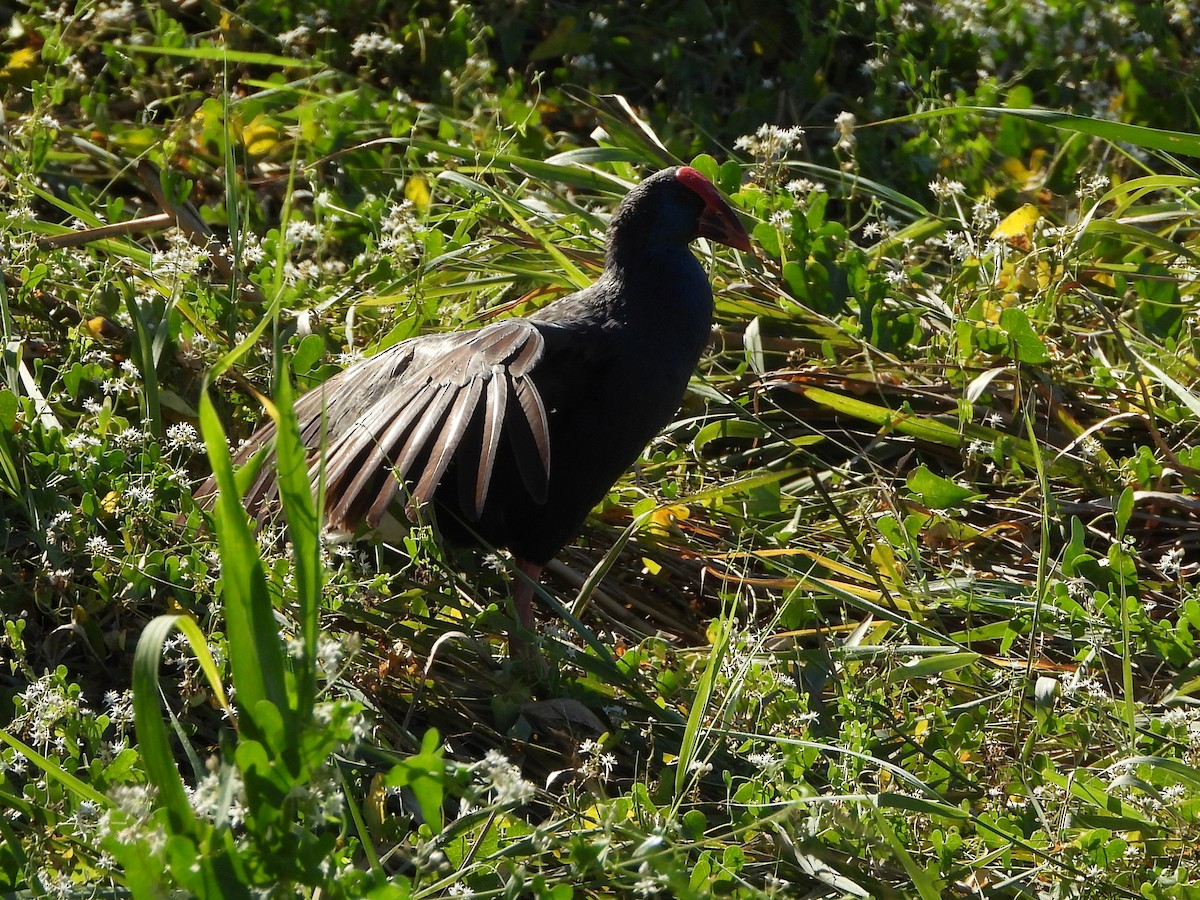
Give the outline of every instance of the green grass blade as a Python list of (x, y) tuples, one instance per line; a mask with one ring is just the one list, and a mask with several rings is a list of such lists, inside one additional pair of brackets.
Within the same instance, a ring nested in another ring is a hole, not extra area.
[(501, 206), (525, 233), (539, 242), (545, 251), (551, 255), (576, 288), (587, 287), (592, 281), (573, 262), (522, 215), (517, 202), (501, 193), (485, 185), (467, 178), (454, 171), (447, 171), (440, 174), (439, 179), (452, 182), (477, 193), (482, 193), (491, 198)]
[(268, 701), (282, 711), (288, 708), (284, 661), (269, 589), (261, 558), (237, 489), (225, 434), (206, 391), (200, 398), (200, 417), (201, 429), (219, 491), (214, 511), (214, 523), (220, 551), (224, 606), (233, 679), (237, 689), (239, 710), (252, 715), (259, 702)]
[(150, 781), (158, 790), (158, 802), (166, 810), (174, 834), (189, 834), (196, 831), (197, 822), (173, 756), (169, 737), (160, 706), (159, 671), (164, 643), (176, 625), (177, 615), (163, 615), (152, 620), (143, 631), (139, 639), (134, 659), (133, 686), (134, 717), (140, 752)]
[(922, 900), (939, 900), (943, 895), (934, 882), (916, 862), (876, 804), (870, 804), (865, 807), (870, 813), (876, 826), (911, 880)]
[(96, 803), (105, 808), (111, 805), (109, 799), (86, 783), (64, 769), (52, 760), (44, 756), (22, 741), (0, 728), (0, 740), (12, 747), (40, 769), (50, 778), (61, 783), (79, 797)]
[(172, 47), (159, 45), (149, 46), (122, 43), (118, 49), (110, 45), (105, 45), (121, 53), (129, 51), (150, 55), (178, 57), (197, 60), (210, 60), (225, 63), (275, 67), (286, 69), (299, 69), (314, 70), (323, 68), (323, 64), (314, 59), (302, 59), (274, 54), (259, 52), (231, 50), (222, 46)]
[(165, 321), (157, 322), (152, 326), (144, 314), (143, 305), (137, 302), (133, 290), (125, 291), (126, 309), (133, 324), (133, 342), (142, 388), (141, 395), (144, 401), (144, 411), (152, 433), (157, 437), (161, 437), (163, 432), (157, 371), (157, 357), (154, 351), (155, 333), (161, 337), (166, 332)]
[(1200, 155), (1200, 135), (1155, 128), (1077, 115), (1055, 110), (984, 107), (972, 108), (967, 106), (966, 111), (975, 111), (998, 116), (1007, 115), (1032, 121), (1068, 132), (1098, 137), (1116, 143), (1126, 143), (1147, 149), (1196, 157)]
[(321, 521), (320, 500), (314, 503), (308, 472), (308, 464), (293, 406), (291, 387), (286, 372), (279, 382), (276, 400), (276, 453), (279, 490), (287, 521), (288, 533), (292, 543), (296, 589), (304, 648), (304, 661), (297, 667), (298, 711), (302, 717), (309, 711), (316, 696), (315, 673), (318, 626), (323, 580), (320, 546)]
[(1106, 219), (1096, 219), (1089, 223), (1084, 233), (1113, 235), (1127, 239), (1132, 243), (1144, 246), (1172, 256), (1181, 256), (1193, 262), (1200, 259), (1195, 253), (1183, 246), (1139, 227), (1123, 222)]
[(699, 680), (686, 725), (675, 774), (675, 796), (677, 800), (682, 797), (689, 779), (692, 775), (691, 768), (697, 756), (700, 740), (700, 733), (709, 709), (718, 673), (729, 646), (732, 631), (730, 618), (722, 618), (714, 621), (712, 628), (717, 631), (707, 665)]
[(186, 637), (199, 666), (222, 709), (232, 716), (233, 711), (216, 667), (215, 661), (209, 648), (207, 638), (197, 622), (189, 616), (176, 615), (174, 627)]
[(1097, 137), (1116, 143), (1127, 143), (1146, 149), (1200, 158), (1200, 135), (1077, 115), (1057, 110), (1037, 108), (966, 106), (951, 106), (883, 120), (871, 124), (877, 126), (914, 122), (929, 119), (969, 115), (981, 115), (998, 117), (1009, 116), (1023, 119), (1067, 132)]
[(1164, 370), (1142, 355), (1135, 352), (1134, 354), (1142, 365), (1147, 369), (1165, 386), (1174, 394), (1179, 401), (1191, 412), (1193, 416), (1200, 420), (1200, 398), (1184, 385), (1173, 378)]

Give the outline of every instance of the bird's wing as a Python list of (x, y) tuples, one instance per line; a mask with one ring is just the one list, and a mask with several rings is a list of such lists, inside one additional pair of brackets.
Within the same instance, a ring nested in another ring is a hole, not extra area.
[[(430, 502), (452, 460), (458, 462), (463, 514), (479, 518), (486, 503), (501, 439), (512, 440), (523, 484), (536, 501), (544, 502), (548, 486), (550, 449), (546, 408), (530, 375), (546, 349), (539, 327), (524, 319), (511, 319), (471, 332), (425, 336), (401, 343), (340, 373), (296, 402), (302, 441), (314, 452), (309, 475), (315, 483), (322, 461), (325, 466), (327, 521), (338, 530), (354, 531), (361, 524), (375, 528), (404, 489), (410, 509)], [(247, 507), (258, 514), (274, 503), (277, 487), (266, 467), (247, 493)], [(241, 455), (245, 459), (274, 432), (269, 426), (251, 438)]]

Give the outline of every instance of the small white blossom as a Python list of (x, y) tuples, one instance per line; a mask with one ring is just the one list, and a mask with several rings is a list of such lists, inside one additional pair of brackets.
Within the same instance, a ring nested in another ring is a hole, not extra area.
[(856, 138), (853, 133), (856, 126), (856, 117), (852, 113), (844, 111), (835, 118), (835, 129), (838, 135), (838, 140), (834, 147), (835, 151), (853, 155), (856, 144)]
[(359, 34), (354, 40), (351, 47), (351, 54), (360, 57), (366, 57), (390, 55), (397, 55), (403, 51), (403, 45), (386, 35), (378, 34)]
[(763, 123), (754, 134), (741, 136), (735, 142), (735, 149), (745, 150), (757, 159), (764, 162), (776, 161), (786, 156), (788, 152), (801, 146), (804, 130), (798, 126), (784, 127)]
[(299, 219), (289, 222), (286, 231), (286, 241), (291, 244), (316, 243), (322, 239), (322, 232), (320, 227), (313, 223)]
[(300, 25), (289, 31), (277, 35), (277, 40), (282, 48), (286, 50), (295, 51), (301, 49), (308, 41), (311, 33), (309, 28), (304, 25)]
[(473, 766), (473, 770), (487, 789), (493, 792), (494, 801), (501, 806), (513, 803), (526, 803), (534, 798), (536, 790), (534, 785), (523, 778), (519, 768), (513, 764), (498, 750), (493, 749), (488, 751), (484, 759)]
[(172, 449), (185, 449), (191, 451), (198, 451), (203, 449), (203, 443), (196, 429), (190, 423), (180, 422), (167, 427), (166, 436), (168, 447)]
[(949, 180), (942, 176), (938, 176), (935, 180), (929, 183), (929, 189), (938, 200), (948, 200), (953, 197), (965, 194), (965, 187), (961, 182), (954, 180)]
[(1182, 547), (1173, 547), (1164, 553), (1159, 562), (1159, 567), (1163, 573), (1169, 576), (1175, 576), (1179, 574), (1182, 567), (1184, 552)]

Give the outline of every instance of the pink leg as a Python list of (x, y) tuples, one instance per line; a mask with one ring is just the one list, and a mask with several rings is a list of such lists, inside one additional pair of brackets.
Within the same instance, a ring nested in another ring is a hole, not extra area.
[(512, 586), (512, 596), (519, 623), (522, 627), (531, 631), (534, 629), (533, 606), (534, 593), (544, 566), (523, 559), (517, 558), (516, 563), (518, 571)]

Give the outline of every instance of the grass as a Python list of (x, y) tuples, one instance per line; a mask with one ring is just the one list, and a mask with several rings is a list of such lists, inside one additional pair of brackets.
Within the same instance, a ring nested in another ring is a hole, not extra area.
[[(664, 6), (655, 22), (618, 4), (361, 6), (20, 7), (0, 44), (3, 289), (0, 293), (0, 608), (0, 896), (794, 896), (1191, 897), (1197, 877), (1197, 499), (1196, 137), (1189, 5), (830, 4), (807, 19), (720, 2)], [(639, 176), (674, 161), (696, 165), (727, 193), (753, 232), (757, 257), (697, 246), (718, 294), (715, 334), (679, 413), (548, 570), (539, 637), (554, 669), (542, 675), (507, 655), (509, 562), (501, 555), (453, 551), (420, 526), (398, 547), (323, 543), (294, 442), (290, 399), (353, 361), (412, 335), (531, 312), (597, 276), (606, 216)], [(281, 423), (281, 522), (256, 535), (235, 502), (230, 449), (266, 411)], [(191, 488), (215, 471), (226, 499), (211, 515), (196, 507)]]

